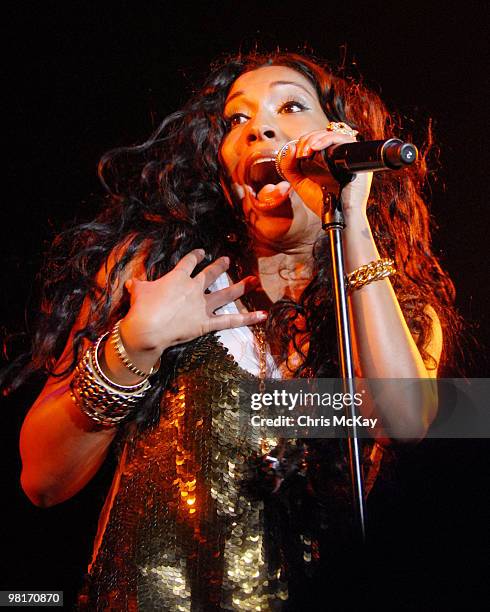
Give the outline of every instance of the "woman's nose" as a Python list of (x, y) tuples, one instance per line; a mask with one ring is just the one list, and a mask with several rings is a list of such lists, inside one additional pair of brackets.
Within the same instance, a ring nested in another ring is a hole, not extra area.
[(270, 140), (275, 138), (276, 134), (274, 130), (268, 125), (263, 124), (261, 125), (252, 125), (247, 135), (247, 142), (253, 142), (259, 140)]

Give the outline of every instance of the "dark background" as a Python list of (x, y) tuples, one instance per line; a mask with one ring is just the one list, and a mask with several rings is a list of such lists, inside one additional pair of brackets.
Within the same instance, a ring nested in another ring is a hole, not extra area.
[[(488, 220), (487, 90), (488, 69), (485, 27), (489, 19), (482, 3), (466, 3), (457, 9), (445, 4), (361, 3), (347, 8), (325, 1), (321, 10), (311, 3), (283, 2), (264, 3), (70, 2), (21, 3), (4, 10), (5, 61), (3, 130), (7, 188), (2, 201), (2, 326), (11, 332), (23, 328), (24, 311), (35, 315), (35, 279), (45, 248), (65, 221), (88, 218), (94, 212), (96, 196), (102, 192), (96, 176), (97, 159), (110, 147), (143, 141), (158, 121), (181, 105), (194, 86), (200, 82), (210, 61), (223, 53), (252, 48), (255, 40), (270, 49), (278, 44), (294, 52), (305, 45), (334, 62), (345, 62), (351, 74), (362, 74), (390, 106), (408, 116), (416, 134), (432, 119), (440, 149), (440, 170), (432, 185), (432, 212), (439, 228), (433, 243), (458, 287), (457, 305), (481, 343), (466, 367), (468, 377), (489, 377), (487, 356), (490, 335), (486, 320), (488, 298), (487, 247), (490, 236)], [(488, 441), (428, 440), (404, 452), (397, 469), (395, 489), (380, 488), (371, 503), (372, 535), (380, 554), (364, 604), (369, 607), (386, 602), (388, 609), (420, 610), (467, 607), (474, 610), (483, 607), (488, 519), (485, 495), (488, 489)], [(85, 490), (63, 505), (45, 510), (32, 507), (19, 488), (18, 429), (39, 388), (34, 383), (2, 403), (1, 445), (5, 455), (1, 463), (5, 513), (1, 522), (4, 564), (1, 589), (64, 589), (66, 601), (72, 601), (88, 561), (97, 520), (113, 467), (108, 463)]]

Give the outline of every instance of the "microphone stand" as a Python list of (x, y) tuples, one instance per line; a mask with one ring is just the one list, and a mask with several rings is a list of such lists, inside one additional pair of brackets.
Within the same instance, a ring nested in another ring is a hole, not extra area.
[[(414, 163), (418, 156), (417, 148), (396, 138), (385, 140), (368, 141), (336, 145), (330, 148), (330, 154), (316, 152), (311, 158), (302, 160), (299, 165), (302, 172), (322, 188), (323, 197), (322, 226), (330, 238), (330, 245), (340, 368), (343, 385), (343, 392), (354, 395), (355, 387), (352, 357), (351, 330), (346, 288), (343, 256), (342, 235), (345, 225), (340, 194), (343, 186), (352, 180), (354, 172), (373, 171), (390, 169), (395, 170)], [(350, 406), (344, 406), (346, 416), (352, 424), (347, 426), (349, 463), (355, 516), (360, 540), (365, 541), (366, 512), (363, 485), (363, 477), (356, 420), (357, 415), (354, 403), (350, 402)], [(322, 179), (326, 170), (341, 184), (338, 196), (328, 191)], [(280, 151), (276, 158), (276, 169), (278, 174), (286, 180), (281, 170), (281, 161), (289, 142)]]
[[(341, 198), (342, 187), (352, 180), (355, 172), (372, 171), (391, 169), (396, 170), (414, 163), (419, 155), (417, 149), (413, 144), (404, 142), (396, 138), (386, 140), (368, 141), (336, 145), (323, 152), (317, 152), (309, 159), (301, 160), (300, 165), (301, 171), (322, 188), (323, 197), (322, 226), (330, 238), (332, 272), (340, 368), (344, 393), (354, 394), (355, 388), (352, 354), (351, 330), (346, 288), (343, 256), (342, 233), (345, 227)], [(356, 422), (356, 409), (352, 401), (350, 406), (344, 406), (346, 416), (352, 424), (347, 426), (349, 463), (356, 523), (361, 542), (365, 541), (366, 513), (358, 432)], [(338, 195), (328, 191), (322, 180), (326, 170), (341, 184)], [(278, 174), (282, 176), (280, 164), (284, 147), (279, 154), (276, 163)]]
[[(322, 186), (323, 198), (322, 227), (329, 234), (332, 268), (332, 272), (340, 368), (343, 385), (343, 393), (350, 393), (353, 398), (355, 391), (355, 386), (352, 355), (352, 345), (350, 319), (347, 298), (346, 278), (344, 268), (342, 235), (345, 225), (340, 194), (337, 196)], [(354, 510), (354, 518), (359, 538), (364, 543), (366, 535), (365, 531), (366, 515), (361, 458), (356, 421), (356, 408), (353, 401), (349, 406), (344, 406), (346, 416), (352, 424), (347, 427), (348, 452)]]

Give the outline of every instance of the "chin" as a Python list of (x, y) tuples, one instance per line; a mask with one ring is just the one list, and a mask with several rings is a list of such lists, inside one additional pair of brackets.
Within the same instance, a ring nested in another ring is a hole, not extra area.
[(247, 224), (251, 229), (256, 241), (265, 248), (270, 247), (272, 251), (289, 250), (308, 243), (313, 243), (321, 229), (320, 217), (311, 212), (308, 208), (293, 190), (284, 200), (271, 206), (259, 202), (248, 192), (242, 200), (242, 205)]
[(264, 210), (261, 210), (254, 206), (252, 206), (248, 203), (244, 203), (244, 212), (247, 219), (247, 223), (251, 228), (253, 234), (259, 242), (266, 243), (280, 243), (290, 232), (293, 222), (293, 216), (291, 206), (289, 199), (280, 206)]
[(254, 224), (253, 231), (254, 236), (261, 242), (277, 243), (281, 243), (290, 231), (292, 225), (291, 220), (279, 217), (262, 217), (257, 219), (256, 223)]

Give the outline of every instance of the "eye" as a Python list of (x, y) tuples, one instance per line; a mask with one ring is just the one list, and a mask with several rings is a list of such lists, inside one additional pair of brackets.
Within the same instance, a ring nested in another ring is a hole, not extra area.
[(245, 123), (248, 118), (247, 116), (241, 113), (236, 113), (225, 119), (230, 129), (235, 127), (241, 124)]
[(288, 114), (300, 112), (308, 108), (302, 103), (295, 100), (289, 100), (280, 105), (278, 112), (282, 113), (286, 113)]

